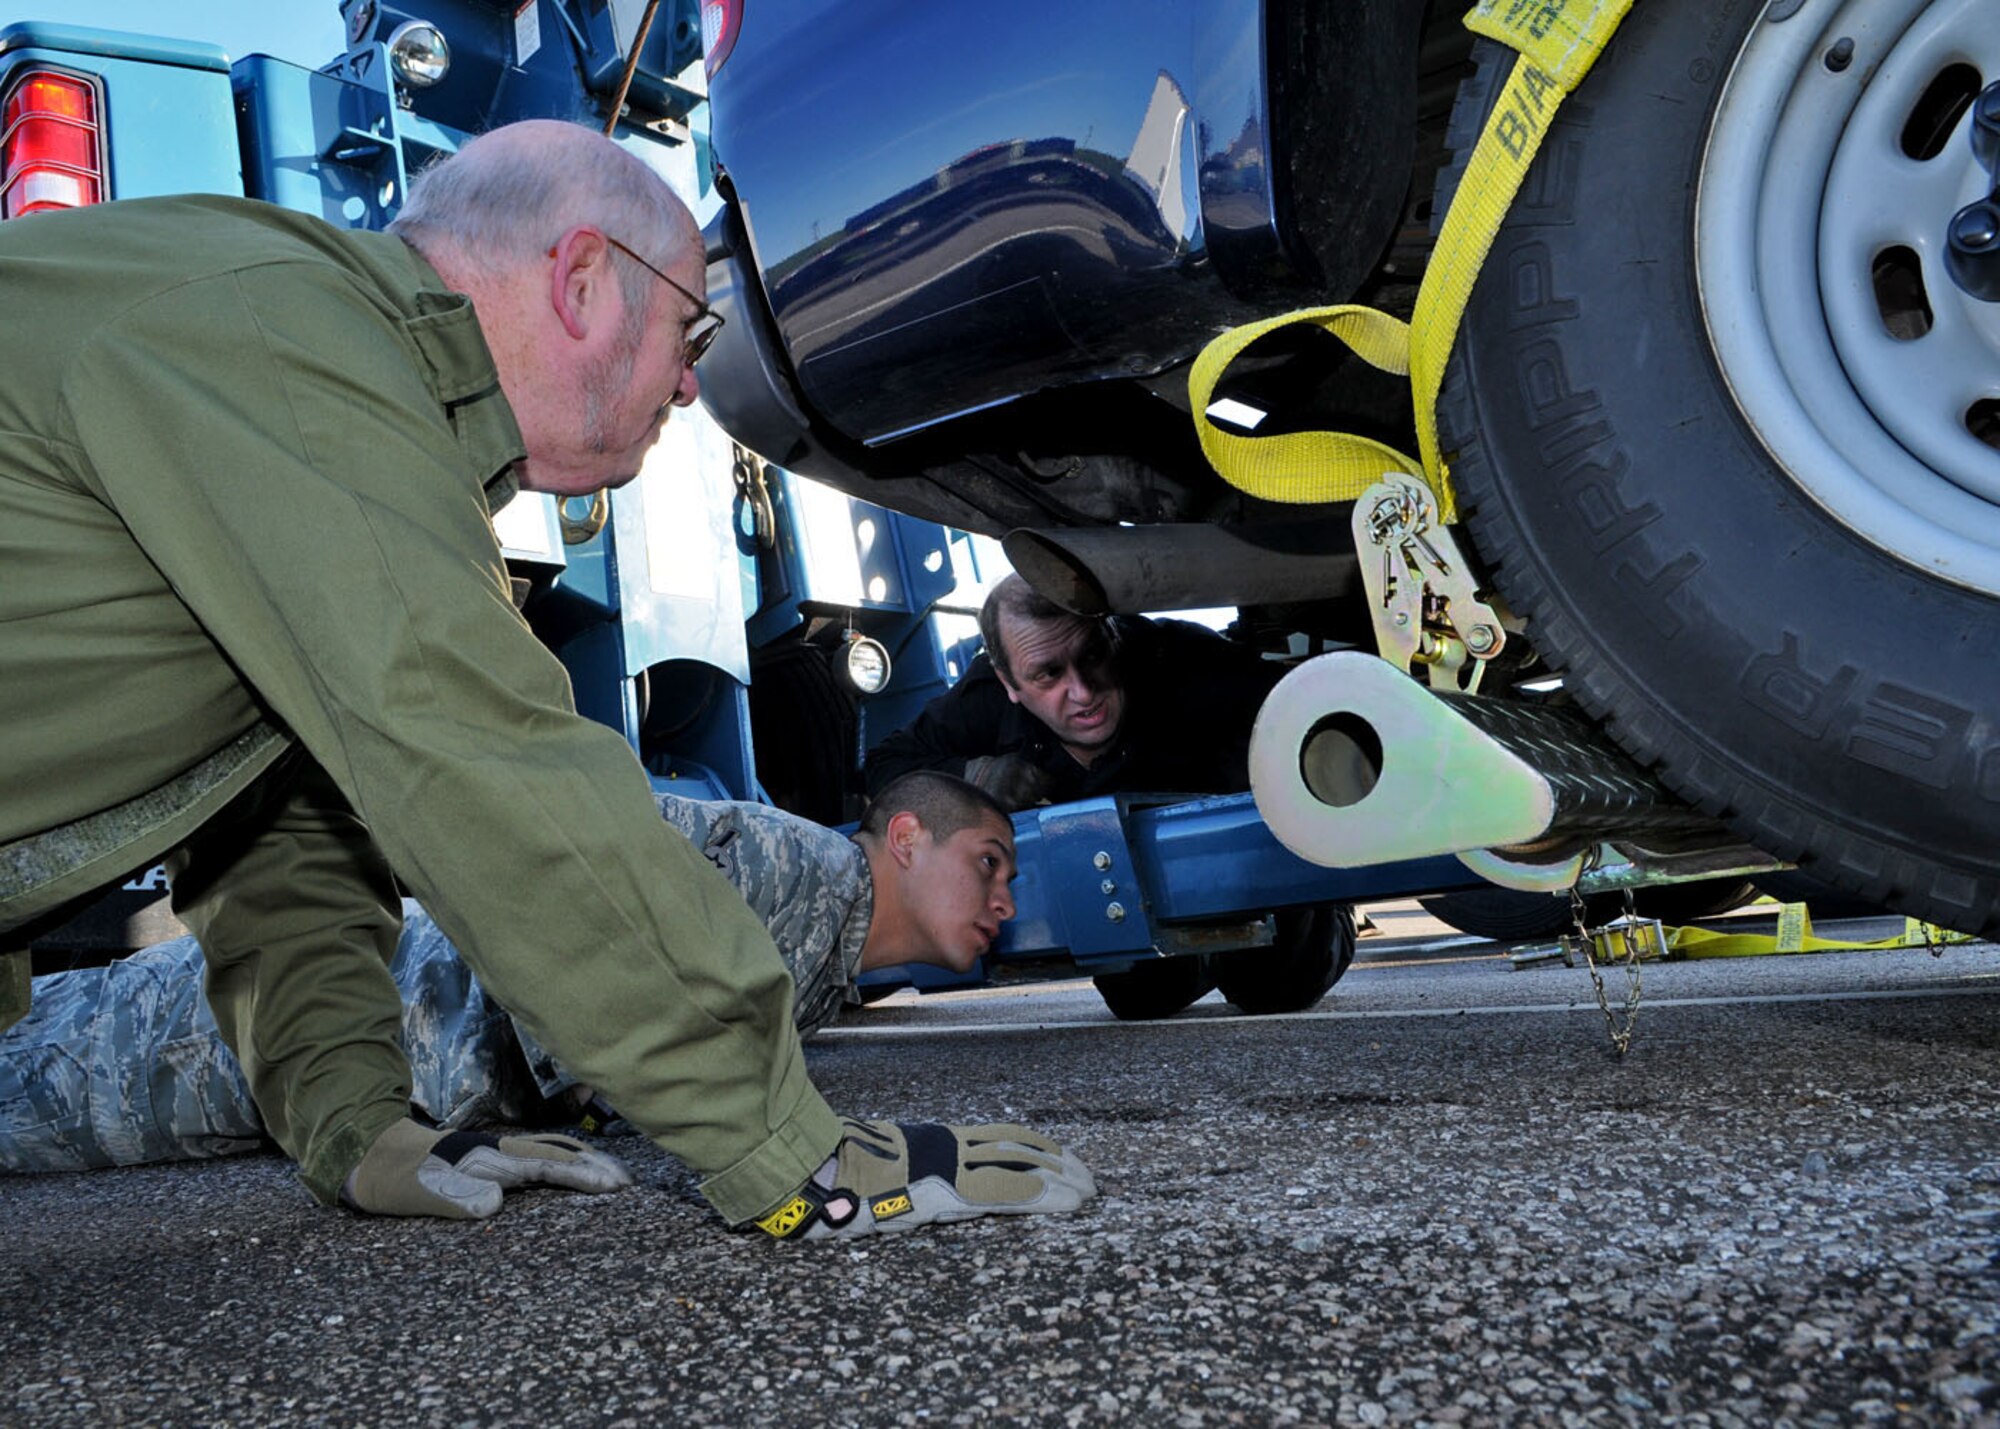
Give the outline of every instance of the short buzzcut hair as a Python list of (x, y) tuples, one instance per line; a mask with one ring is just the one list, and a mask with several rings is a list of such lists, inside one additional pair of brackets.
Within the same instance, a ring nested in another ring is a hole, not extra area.
[(1018, 620), (1038, 621), (1077, 617), (1037, 591), (1019, 573), (1010, 573), (991, 588), (980, 609), (978, 623), (987, 658), (995, 670), (1010, 687), (1018, 685), (1000, 630), (1002, 615), (1012, 615)]
[(858, 832), (878, 839), (886, 835), (890, 820), (899, 813), (911, 812), (934, 840), (943, 840), (994, 817), (1012, 828), (1011, 815), (991, 794), (962, 778), (936, 771), (918, 770), (896, 777), (870, 800), (861, 818)]

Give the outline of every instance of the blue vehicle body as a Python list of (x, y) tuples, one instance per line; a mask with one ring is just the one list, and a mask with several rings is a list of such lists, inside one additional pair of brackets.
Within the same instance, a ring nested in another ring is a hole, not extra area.
[[(819, 486), (758, 458), (697, 410), (671, 421), (641, 478), (600, 504), (522, 497), (496, 523), (530, 623), (569, 668), (581, 711), (625, 733), (657, 782), (694, 796), (769, 799), (832, 824), (852, 817), (860, 752), (948, 685), (972, 657), (970, 606), (993, 555), (964, 531)], [(771, 260), (778, 324), (808, 352), (809, 391), (867, 441), (946, 415), (935, 399), (952, 384), (871, 385), (860, 376), (913, 325), (973, 312), (979, 402), (1004, 400), (1056, 344), (1078, 377), (1149, 367), (1172, 358), (1186, 314), (1133, 333), (1098, 308), (1154, 293), (1195, 292), (1203, 325), (1242, 311), (1222, 273), (1242, 284), (1283, 259), (1269, 219), (1274, 192), (1255, 143), (1257, 85), (1202, 37), (1206, 7), (1184, 7), (1183, 68), (1112, 87), (1096, 75), (1068, 76), (1037, 99), (1089, 135), (1101, 119), (1120, 147), (1053, 137), (976, 147), (912, 180), (937, 151), (856, 154), (825, 189), (869, 198), (830, 233)], [(109, 199), (186, 190), (245, 194), (358, 227), (392, 219), (413, 170), (492, 124), (545, 115), (601, 124), (637, 6), (534, 0), (535, 49), (516, 6), (449, 0), (423, 14), (450, 36), (455, 60), (447, 83), (417, 91), (396, 80), (385, 42), (411, 15), (378, 0), (347, 0), (351, 48), (316, 71), (257, 54), (231, 63), (218, 48), (65, 26), (19, 24), (0, 29), (0, 95), (25, 68), (91, 75), (102, 97)], [(1438, 859), (1353, 876), (1310, 866), (1277, 846), (1246, 795), (1166, 807), (1107, 800), (1020, 815), (1020, 911), (987, 967), (1116, 969), (1173, 952), (1258, 944), (1260, 919), (1275, 908), (1475, 884), (1459, 865)], [(814, 223), (805, 207), (734, 208), (716, 180), (691, 0), (669, 1), (643, 47), (619, 140), (662, 174), (714, 230), (746, 219), (759, 235), (805, 235)], [(1075, 218), (1059, 291), (1019, 277), (1050, 257), (1003, 244), (968, 265), (953, 255), (1023, 201)], [(828, 673), (852, 635), (880, 640), (894, 660), (887, 688), (862, 698)], [(786, 128), (829, 96), (793, 95), (782, 110), (742, 124), (742, 151), (782, 161)], [(875, 233), (912, 222), (936, 228), (917, 283), (873, 244)], [(804, 6), (796, 33), (770, 35), (770, 44), (809, 42)], [(1137, 169), (1151, 152), (1170, 179), (1152, 183)], [(869, 295), (878, 280), (900, 296), (880, 312)], [(1191, 128), (1178, 106), (1192, 94), (1206, 120)], [(743, 43), (766, 43), (763, 18)]]
[[(1202, 222), (1202, 192), (1218, 182), (1236, 193), (1268, 191), (1254, 157), (1202, 154), (1213, 130), (1188, 124), (1188, 95), (1225, 88), (1256, 117), (1244, 80), (1199, 61), (1184, 6), (1161, 6), (1162, 28), (1181, 30), (1172, 66), (1151, 75), (1120, 70), (1139, 11), (1070, 10), (1069, 31), (1089, 27), (1093, 66), (1047, 74), (1041, 26), (1010, 24), (987, 31), (974, 91), (953, 91), (968, 71), (936, 60), (964, 47), (963, 18), (937, 6), (885, 26), (873, 4), (831, 20), (822, 7), (760, 3), (747, 8), (745, 32), (723, 73), (718, 109), (730, 115), (723, 149), (775, 325), (796, 367), (801, 396), (846, 435), (870, 443), (1006, 399), (1052, 378), (1076, 380), (1165, 366), (1191, 299), (1204, 321), (1228, 321), (1242, 310), (1212, 285), (1187, 293), (1215, 242)], [(837, 103), (843, 128), (886, 137), (866, 159), (817, 169), (818, 154), (799, 141)], [(838, 82), (842, 58), (868, 48), (868, 60), (917, 81), (856, 91)], [(759, 83), (798, 72), (801, 46), (821, 53), (818, 85)], [(948, 366), (909, 381), (915, 360), (948, 350)], [(826, 64), (823, 42), (838, 31), (838, 55)], [(866, 46), (871, 21), (884, 43)]]
[(725, 428), (775, 461), (856, 492), (977, 529), (1187, 517), (1219, 493), (1197, 453), (1175, 377), (1209, 337), (1230, 326), (1315, 301), (1346, 300), (1373, 270), (1404, 209), (1414, 146), (1415, 86), (1383, 78), (1416, 73), (1421, 2), (1354, 0), (1336, 7), (1274, 0), (1135, 0), (1079, 5), (1042, 0), (995, 15), (869, 0), (742, 0), (740, 31), (709, 82), (718, 184), (730, 201), (710, 226), (711, 294), (732, 320), (714, 354), (713, 408)]
[[(1233, 291), (1270, 274), (1306, 281), (1280, 230), (1278, 179), (1272, 168), (1259, 3), (1175, 0), (1119, 5), (1032, 5), (999, 23), (970, 25), (957, 7), (750, 0), (736, 45), (714, 82), (719, 147), (776, 327), (807, 403), (841, 433), (870, 444), (1046, 386), (1157, 371), (1185, 357), (1186, 332), (1248, 319), (1256, 309)], [(857, 82), (873, 69), (899, 76), (894, 85)]]

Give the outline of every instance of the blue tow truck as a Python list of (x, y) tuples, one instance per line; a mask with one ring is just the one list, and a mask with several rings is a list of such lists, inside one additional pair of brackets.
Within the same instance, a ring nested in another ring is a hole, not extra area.
[[(581, 711), (623, 732), (658, 785), (689, 796), (766, 800), (834, 825), (857, 815), (860, 754), (948, 685), (978, 651), (972, 617), (983, 585), (1004, 571), (995, 541), (810, 481), (751, 452), (698, 408), (670, 422), (639, 481), (593, 500), (522, 496), (495, 521), (526, 618), (569, 669)], [(615, 138), (661, 173), (711, 227), (726, 223), (713, 160), (699, 17), (693, 0), (647, 8), (592, 0), (443, 1), (418, 16), (384, 0), (346, 0), (347, 51), (316, 70), (260, 54), (233, 61), (215, 45), (35, 21), (0, 28), (0, 210), (8, 221), (47, 208), (190, 190), (249, 195), (353, 226), (380, 227), (394, 216), (413, 171), (482, 130), (519, 117), (561, 117), (601, 127), (623, 94)], [(1352, 958), (1352, 931), (1282, 911), (1482, 884), (1458, 860), (1436, 855), (1358, 871), (1320, 868), (1279, 845), (1247, 794), (1194, 800), (1120, 796), (1019, 814), (1018, 914), (979, 973), (964, 979), (930, 967), (876, 975), (876, 988), (961, 986), (987, 978), (1096, 974), (1116, 1009), (1170, 1013), (1189, 999), (1109, 990), (1136, 983), (1202, 990), (1191, 969), (1228, 966), (1224, 985), (1245, 1008), (1282, 1011), (1315, 1002)], [(173, 929), (157, 902), (162, 874), (135, 877), (124, 897), (52, 944), (59, 957), (95, 941), (132, 946)]]

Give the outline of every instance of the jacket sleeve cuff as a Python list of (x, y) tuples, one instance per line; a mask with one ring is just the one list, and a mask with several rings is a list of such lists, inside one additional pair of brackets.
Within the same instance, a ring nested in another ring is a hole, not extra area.
[(31, 957), (29, 951), (0, 951), (0, 1031), (25, 1017), (31, 1006)]
[(803, 1185), (837, 1147), (842, 1134), (839, 1120), (815, 1090), (808, 1095), (770, 1137), (733, 1165), (701, 1182), (702, 1194), (732, 1226), (741, 1225), (768, 1213)]

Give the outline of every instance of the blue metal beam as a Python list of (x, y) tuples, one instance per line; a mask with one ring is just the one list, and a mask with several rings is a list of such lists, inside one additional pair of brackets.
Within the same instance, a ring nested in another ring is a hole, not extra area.
[(1086, 967), (1122, 965), (1154, 949), (1157, 933), (1179, 924), (1247, 921), (1279, 908), (1328, 902), (1367, 902), (1488, 885), (1455, 858), (1441, 856), (1356, 869), (1328, 869), (1307, 862), (1278, 844), (1246, 793), (1162, 803), (1128, 797), (1106, 797), (1024, 812), (1014, 817), (1021, 874), (1015, 886), (1017, 916), (1004, 930), (994, 956), (1000, 961), (1039, 959), (1066, 953)]

